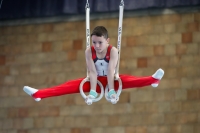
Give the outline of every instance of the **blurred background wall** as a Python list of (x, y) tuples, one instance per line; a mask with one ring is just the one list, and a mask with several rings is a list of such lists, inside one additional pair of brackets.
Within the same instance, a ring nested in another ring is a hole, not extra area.
[[(133, 88), (123, 91), (120, 97), (120, 101), (115, 105), (107, 102), (104, 98), (100, 101), (90, 106), (86, 105), (80, 94), (75, 94), (49, 98), (36, 102), (23, 91), (23, 86), (27, 85), (39, 89), (54, 86), (70, 80), (86, 76), (86, 66), (84, 54), (85, 48), (85, 20), (81, 18), (71, 21), (68, 20), (51, 22), (43, 18), (34, 23), (34, 19), (28, 21), (18, 20), (1, 21), (0, 32), (0, 133), (105, 133), (113, 132), (118, 133), (200, 133), (200, 32), (200, 16), (199, 7), (194, 10), (186, 10), (183, 8), (182, 12), (178, 12), (170, 10), (161, 12), (161, 11), (153, 12), (157, 14), (149, 14), (149, 12), (135, 11), (125, 14), (123, 25), (122, 43), (120, 69), (120, 74), (129, 74), (137, 76), (143, 76), (152, 75), (158, 68), (162, 68), (166, 73), (157, 88), (148, 87), (138, 88)], [(110, 44), (116, 46), (117, 40), (118, 17), (115, 13), (111, 18), (102, 15), (98, 18), (93, 14), (94, 19), (91, 20), (91, 30), (95, 27), (101, 25), (105, 26), (108, 30), (111, 40)]]

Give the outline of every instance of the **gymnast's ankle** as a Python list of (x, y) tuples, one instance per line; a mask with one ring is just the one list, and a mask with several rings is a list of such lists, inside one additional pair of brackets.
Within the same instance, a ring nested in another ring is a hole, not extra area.
[(30, 87), (28, 86), (24, 86), (23, 90), (29, 95), (33, 97), (35, 101), (39, 102), (41, 99), (42, 98), (34, 98), (32, 95), (36, 93), (38, 90)]

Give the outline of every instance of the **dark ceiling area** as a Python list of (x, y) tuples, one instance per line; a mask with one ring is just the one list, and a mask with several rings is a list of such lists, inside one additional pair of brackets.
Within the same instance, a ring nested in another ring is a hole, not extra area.
[[(10, 20), (15, 19), (32, 18), (36, 18), (45, 17), (74, 15), (84, 14), (85, 12), (85, 6), (87, 1), (85, 0), (3, 0), (2, 3), (0, 11), (0, 20)], [(178, 7), (184, 7), (199, 6), (200, 4), (200, 0), (123, 0), (125, 5), (124, 9), (130, 11), (138, 10), (153, 9), (160, 9)], [(122, 0), (88, 0), (90, 7), (90, 13), (92, 14), (94, 13), (115, 12), (119, 10), (119, 5), (121, 1)]]

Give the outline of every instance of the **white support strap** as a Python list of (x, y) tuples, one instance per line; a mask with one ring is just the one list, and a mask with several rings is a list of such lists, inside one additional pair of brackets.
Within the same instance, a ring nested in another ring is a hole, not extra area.
[(124, 2), (125, 1), (121, 0), (121, 2), (119, 6), (119, 18), (118, 33), (118, 39), (117, 43), (118, 55), (118, 61), (115, 71), (115, 81), (116, 79), (119, 83), (118, 91), (117, 91), (116, 95), (116, 99), (111, 99), (108, 95), (109, 89), (107, 84), (105, 91), (105, 96), (106, 100), (114, 104), (116, 104), (119, 99), (120, 93), (121, 95), (122, 87), (122, 82), (119, 76), (119, 68), (120, 60), (121, 44), (122, 28), (123, 17), (124, 7)]
[(87, 48), (90, 47), (90, 9), (88, 1), (86, 4), (86, 8), (85, 6), (86, 10), (86, 46)]
[(117, 43), (118, 55), (118, 61), (115, 71), (115, 77), (116, 79), (119, 78), (119, 69), (120, 59), (121, 47), (121, 43), (122, 29), (123, 18), (124, 6), (124, 2), (125, 1), (121, 0), (121, 2), (119, 6), (119, 18), (118, 33), (118, 39)]
[[(86, 13), (86, 48), (90, 47), (90, 9), (89, 5), (88, 0), (87, 0), (86, 7), (85, 5)], [(89, 74), (87, 69), (87, 77), (89, 77)]]
[[(89, 5), (88, 0), (87, 0), (86, 7), (85, 5), (86, 15), (86, 48), (90, 47), (90, 9)], [(104, 88), (101, 82), (97, 80), (97, 84), (99, 85), (101, 89), (101, 93), (99, 97), (92, 99), (87, 99), (87, 102), (85, 102), (89, 105), (91, 105), (93, 102), (97, 102), (98, 101), (103, 97), (104, 93)], [(90, 81), (88, 69), (87, 70), (87, 77), (81, 81), (80, 86), (79, 84), (79, 89), (81, 94), (84, 99), (86, 99), (86, 96), (83, 91), (83, 86), (85, 82), (89, 82)]]

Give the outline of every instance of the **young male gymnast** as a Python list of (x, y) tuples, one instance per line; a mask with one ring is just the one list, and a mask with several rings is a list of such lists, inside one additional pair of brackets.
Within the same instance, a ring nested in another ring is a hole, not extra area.
[[(89, 95), (85, 98), (86, 104), (88, 99), (93, 99), (97, 97), (99, 92), (100, 92), (100, 88), (97, 84), (97, 80), (99, 80), (102, 84), (105, 89), (106, 85), (108, 85), (109, 89), (108, 96), (116, 102), (113, 103), (117, 103), (118, 99), (116, 95), (116, 91), (119, 85), (118, 83), (119, 82), (114, 80), (114, 75), (118, 60), (118, 52), (117, 48), (114, 47), (109, 44), (109, 40), (108, 33), (106, 28), (102, 26), (97, 26), (93, 31), (91, 35), (92, 44), (93, 45), (85, 50), (85, 55), (87, 67), (89, 74), (90, 82), (86, 82), (83, 86), (83, 91), (85, 92), (89, 92)], [(84, 78), (80, 78), (78, 79), (69, 81), (57, 86), (41, 89), (35, 89), (28, 86), (24, 86), (23, 90), (29, 95), (33, 97), (36, 101), (40, 101), (41, 99), (56, 96), (75, 93), (79, 93), (79, 86), (81, 82)], [(149, 76), (141, 77), (137, 77), (129, 75), (119, 75), (120, 78), (122, 82), (122, 89), (133, 88), (138, 87), (142, 87), (151, 85), (153, 87), (157, 87), (160, 81), (164, 74), (164, 72), (162, 69), (158, 69), (153, 75)]]

